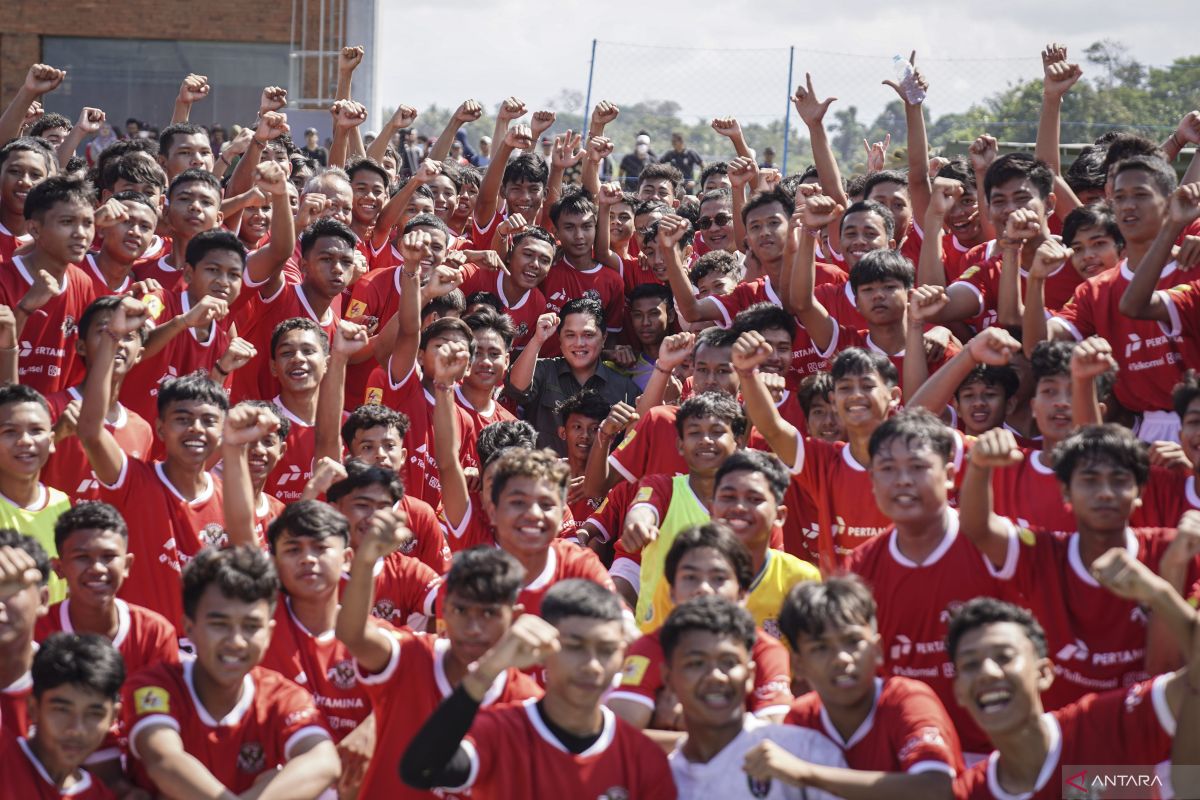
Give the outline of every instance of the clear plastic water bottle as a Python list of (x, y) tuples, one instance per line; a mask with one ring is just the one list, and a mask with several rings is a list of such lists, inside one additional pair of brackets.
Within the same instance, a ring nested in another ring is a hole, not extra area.
[(894, 55), (893, 60), (893, 69), (896, 81), (900, 86), (903, 93), (909, 103), (914, 105), (923, 103), (927, 94), (917, 83), (914, 69), (908, 60), (900, 55)]

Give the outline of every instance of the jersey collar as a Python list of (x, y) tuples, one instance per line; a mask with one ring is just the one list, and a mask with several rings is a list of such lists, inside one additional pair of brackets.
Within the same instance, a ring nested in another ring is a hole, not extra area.
[(545, 567), (538, 577), (523, 588), (523, 590), (536, 591), (547, 587), (552, 581), (557, 569), (558, 554), (552, 544), (547, 552), (547, 559)]
[(1046, 758), (1039, 772), (1033, 792), (1023, 793), (1015, 795), (1007, 792), (1001, 786), (998, 775), (999, 751), (993, 751), (988, 758), (986, 773), (988, 789), (996, 800), (1028, 800), (1043, 789), (1057, 770), (1062, 750), (1062, 733), (1057, 719), (1049, 712), (1044, 712), (1041, 718), (1049, 735), (1050, 743)]
[(205, 488), (192, 500), (186, 500), (166, 475), (163, 468), (163, 462), (159, 461), (154, 464), (155, 473), (163, 485), (179, 500), (191, 506), (198, 505), (210, 499), (214, 490), (214, 482), (211, 473), (205, 471), (204, 475), (206, 482)]
[(820, 708), (820, 719), (826, 735), (843, 750), (848, 750), (853, 747), (869, 734), (872, 728), (883, 686), (883, 679), (877, 676), (874, 680), (874, 691), (871, 708), (867, 716), (857, 729), (845, 740), (834, 725), (823, 703)]
[(58, 789), (56, 783), (49, 775), (44, 766), (30, 748), (25, 737), (18, 737), (16, 740), (25, 756), (35, 768), (42, 780), (54, 789), (55, 795), (69, 797), (83, 794), (89, 792), (92, 788), (92, 777), (86, 769), (79, 768), (80, 780), (68, 789)]
[(238, 701), (225, 717), (220, 720), (215, 720), (200, 700), (195, 690), (194, 681), (194, 668), (196, 663), (194, 659), (187, 659), (182, 662), (184, 681), (187, 687), (190, 697), (203, 724), (209, 727), (218, 727), (222, 726), (233, 727), (239, 725), (253, 703), (255, 692), (255, 683), (249, 672), (244, 676), (241, 696)]
[[(13, 255), (11, 262), (26, 283), (32, 286), (34, 282), (34, 278), (29, 272), (25, 265), (23, 256)], [(69, 286), (70, 276), (70, 264), (64, 274), (61, 283), (60, 290), (54, 296), (61, 296), (66, 292)]]
[(898, 532), (893, 530), (888, 541), (889, 552), (895, 561), (904, 567), (913, 568), (919, 568), (931, 566), (941, 559), (954, 543), (959, 533), (959, 518), (956, 509), (948, 508), (946, 512), (945, 525), (945, 532), (941, 542), (923, 563), (919, 564), (902, 554), (898, 546)]
[[(1068, 561), (1077, 578), (1089, 586), (1100, 589), (1100, 584), (1091, 574), (1088, 568), (1083, 564), (1079, 544), (1080, 536), (1077, 531), (1068, 538)], [(1140, 548), (1138, 539), (1131, 529), (1127, 527), (1125, 531), (1125, 548), (1129, 555), (1136, 559)]]
[[(616, 731), (616, 718), (612, 711), (602, 704), (600, 710), (602, 714), (602, 730), (598, 739), (586, 750), (576, 755), (575, 758), (587, 758), (596, 756), (604, 752), (614, 742)], [(537, 698), (531, 698), (523, 702), (524, 709), (533, 728), (540, 738), (554, 748), (564, 753), (568, 751), (546, 725), (537, 707)]]
[[(114, 601), (116, 606), (118, 621), (117, 631), (112, 640), (113, 647), (119, 649), (127, 637), (131, 627), (131, 617), (128, 604), (123, 600), (117, 597)], [(70, 617), (69, 610), (70, 598), (68, 597), (59, 606), (60, 629), (66, 633), (75, 633)]]

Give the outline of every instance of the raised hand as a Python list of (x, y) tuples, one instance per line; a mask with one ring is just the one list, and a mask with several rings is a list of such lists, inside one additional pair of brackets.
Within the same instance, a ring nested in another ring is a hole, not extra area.
[(367, 326), (346, 320), (340, 320), (337, 325), (337, 329), (331, 343), (331, 352), (335, 355), (349, 357), (366, 347), (369, 339)]
[(76, 124), (76, 129), (88, 135), (99, 133), (101, 126), (106, 120), (105, 112), (101, 109), (89, 107), (84, 107), (81, 111), (80, 115)]
[(809, 230), (820, 230), (825, 228), (840, 216), (843, 210), (843, 206), (824, 194), (816, 194), (808, 197), (804, 200), (803, 208), (799, 211), (802, 224)]
[(1147, 604), (1151, 601), (1156, 587), (1162, 579), (1136, 557), (1122, 547), (1108, 550), (1095, 560), (1090, 567), (1091, 574), (1098, 582), (1114, 594), (1124, 599)]
[(268, 86), (263, 89), (260, 98), (260, 115), (269, 112), (276, 112), (283, 108), (287, 105), (287, 89), (277, 86)]
[(658, 225), (657, 240), (660, 246), (676, 248), (690, 228), (691, 223), (685, 218), (676, 214), (668, 214), (659, 219)]
[(37, 101), (33, 101), (25, 113), (22, 124), (22, 131), (27, 130), (45, 114), (43, 104)]
[(739, 157), (729, 161), (727, 174), (734, 189), (740, 189), (757, 178), (759, 169), (755, 160), (747, 157)]
[(331, 112), (334, 118), (335, 127), (348, 130), (362, 125), (367, 119), (367, 110), (363, 104), (350, 100), (339, 100), (332, 105)]
[(998, 156), (998, 143), (995, 137), (986, 134), (982, 134), (974, 140), (967, 150), (973, 170), (977, 172), (985, 171)]
[(602, 421), (598, 433), (610, 441), (622, 431), (631, 427), (638, 421), (639, 416), (634, 407), (624, 402), (617, 402), (610, 410), (609, 415)]
[(523, 124), (518, 124), (507, 129), (504, 140), (505, 145), (514, 150), (519, 150), (528, 151), (532, 149), (535, 141), (530, 126)]
[(610, 101), (605, 100), (599, 102), (593, 111), (591, 119), (592, 125), (602, 127), (616, 120), (620, 112), (618, 107)]
[(23, 549), (9, 546), (0, 547), (0, 599), (6, 600), (17, 592), (40, 583), (43, 577), (33, 557)]
[(1003, 238), (1011, 242), (1024, 242), (1038, 236), (1041, 231), (1041, 224), (1036, 212), (1029, 209), (1018, 209), (1011, 212), (1006, 220)]
[(361, 64), (365, 54), (365, 48), (362, 46), (345, 46), (340, 50), (338, 61), (338, 67), (340, 72), (345, 73), (352, 73)]
[(243, 446), (255, 443), (279, 429), (280, 423), (274, 413), (261, 407), (247, 404), (239, 404), (230, 409), (226, 415), (222, 437), (222, 444), (232, 446)]
[(748, 331), (741, 334), (734, 344), (731, 355), (731, 361), (734, 368), (739, 374), (748, 374), (769, 360), (773, 354), (773, 348), (758, 331)]
[(300, 230), (307, 228), (309, 224), (321, 217), (329, 203), (328, 199), (324, 194), (317, 192), (311, 192), (303, 195), (300, 200), (300, 205), (296, 217), (296, 227)]
[(611, 360), (617, 364), (621, 369), (631, 369), (637, 362), (637, 356), (630, 345), (615, 345), (610, 352)]
[(514, 235), (523, 231), (530, 227), (529, 224), (521, 214), (512, 214), (500, 222), (496, 229), (496, 234), (508, 236)]
[(459, 383), (464, 379), (470, 367), (471, 361), (468, 347), (464, 342), (453, 341), (440, 344), (435, 354), (433, 378), (436, 383), (447, 385), (451, 385)]
[[(477, 100), (469, 99), (461, 103), (454, 113), (453, 118), (459, 125), (470, 123), (478, 120), (482, 115), (483, 110), (481, 105)], [(414, 110), (414, 119), (415, 117), (415, 108)]]
[(221, 150), (221, 155), (240, 155), (246, 152), (255, 134), (255, 129), (248, 127), (244, 127), (230, 140), (224, 143)]
[(218, 371), (227, 375), (249, 363), (257, 354), (256, 348), (248, 341), (236, 336), (229, 344), (225, 352), (221, 355), (216, 364)]
[(480, 661), (488, 665), (488, 669), (498, 673), (508, 668), (524, 670), (542, 663), (549, 654), (556, 652), (560, 649), (557, 628), (534, 614), (524, 614), (517, 618), (501, 638), (483, 657)]
[(60, 294), (62, 290), (57, 279), (47, 271), (39, 269), (35, 274), (33, 283), (18, 303), (18, 307), (28, 315), (41, 308), (52, 298)]
[(497, 119), (506, 123), (523, 116), (526, 112), (526, 107), (524, 102), (515, 97), (508, 97), (501, 103), (497, 113)]
[(950, 213), (956, 203), (964, 194), (964, 185), (959, 181), (941, 177), (933, 179), (928, 212), (943, 218)]
[(287, 195), (287, 175), (282, 165), (274, 161), (265, 161), (256, 165), (253, 180), (253, 187), (259, 191), (265, 196), (273, 198), (283, 197)]
[(48, 65), (39, 63), (31, 66), (28, 71), (23, 86), (24, 90), (39, 96), (50, 92), (59, 87), (66, 76), (67, 72)]
[(891, 142), (891, 137), (890, 133), (886, 133), (883, 141), (872, 144), (866, 139), (863, 140), (864, 147), (866, 154), (867, 170), (868, 174), (876, 172), (882, 171), (885, 165), (887, 153)]
[(638, 552), (658, 538), (659, 530), (656, 525), (634, 519), (627, 519), (620, 540), (622, 547), (628, 552)]
[(1180, 121), (1174, 135), (1181, 147), (1184, 143), (1200, 144), (1200, 110), (1192, 110), (1185, 115)]
[(545, 131), (552, 127), (556, 119), (556, 113), (548, 110), (539, 110), (532, 115), (530, 127), (533, 138), (536, 142)]
[(928, 166), (929, 174), (931, 178), (936, 177), (942, 168), (946, 166), (950, 163), (950, 159), (940, 156), (934, 156), (929, 159)]
[(1177, 225), (1185, 226), (1200, 217), (1200, 183), (1190, 183), (1179, 186), (1170, 196), (1168, 211), (1171, 222)]
[(565, 134), (561, 134), (555, 137), (552, 155), (552, 165), (562, 169), (573, 167), (583, 159), (585, 152), (581, 147), (582, 139), (581, 134), (574, 134), (571, 130), (567, 130)]
[(54, 424), (52, 429), (54, 442), (56, 443), (76, 435), (77, 431), (78, 418), (81, 407), (81, 400), (73, 399), (63, 410)]
[(1021, 351), (1021, 344), (1014, 337), (1001, 327), (994, 326), (984, 329), (967, 343), (966, 347), (975, 362), (992, 366), (1001, 366), (1010, 363), (1012, 356)]
[(542, 345), (554, 334), (558, 327), (560, 321), (558, 315), (554, 312), (547, 312), (540, 315), (537, 320), (535, 329), (532, 337), (538, 346)]
[(910, 290), (907, 311), (907, 322), (912, 325), (922, 325), (934, 319), (941, 310), (948, 304), (949, 300), (943, 287), (931, 285), (923, 285)]
[(462, 284), (464, 277), (461, 270), (443, 265), (437, 265), (430, 276), (428, 283), (423, 288), (422, 296), (426, 302), (434, 298), (443, 296), (458, 288)]
[(390, 509), (380, 509), (365, 520), (359, 526), (362, 533), (359, 549), (365, 550), (376, 559), (408, 546), (415, 538), (407, 526), (407, 517), (401, 512), (397, 512)]
[(416, 270), (421, 261), (432, 256), (432, 237), (429, 232), (421, 230), (413, 230), (403, 236), (400, 242), (400, 250), (406, 268), (410, 270)]
[(619, 182), (608, 182), (600, 185), (597, 201), (600, 207), (609, 207), (623, 201), (623, 191)]
[(94, 225), (97, 230), (105, 229), (121, 222), (128, 220), (129, 216), (127, 208), (121, 201), (111, 198), (94, 211)]
[(587, 157), (593, 162), (598, 164), (614, 152), (614, 145), (612, 141), (606, 137), (594, 136), (589, 139), (587, 146)]
[(210, 87), (207, 76), (193, 74), (189, 74), (182, 81), (177, 98), (178, 102), (189, 105), (206, 98), (210, 92)]
[(207, 326), (211, 321), (224, 319), (228, 312), (228, 305), (226, 301), (213, 296), (205, 296), (191, 306), (184, 316), (184, 326), (189, 327)]
[(1079, 343), (1073, 348), (1070, 363), (1071, 377), (1077, 380), (1092, 380), (1113, 371), (1118, 370), (1118, 365), (1113, 355), (1110, 343), (1101, 336), (1092, 336)]
[(149, 318), (146, 305), (139, 300), (131, 297), (123, 297), (106, 325), (108, 332), (119, 340), (125, 336), (142, 328)]
[(689, 332), (682, 332), (665, 337), (660, 345), (658, 357), (655, 364), (656, 369), (660, 367), (669, 371), (673, 371), (685, 362), (692, 353), (695, 344), (696, 334)]
[(831, 103), (837, 100), (836, 96), (820, 100), (816, 95), (810, 73), (806, 73), (805, 78), (806, 82), (804, 86), (798, 86), (792, 98), (794, 106), (802, 120), (809, 126), (821, 123)]
[(278, 112), (267, 112), (262, 115), (255, 130), (254, 137), (262, 142), (273, 140), (290, 131), (286, 115)]
[(731, 139), (736, 139), (743, 136), (743, 131), (737, 119), (733, 117), (720, 117), (712, 120), (711, 125), (712, 129), (719, 135)]
[[(915, 58), (916, 52), (915, 50), (910, 53), (909, 64), (913, 70), (912, 79), (922, 92), (926, 92), (929, 87), (929, 83), (922, 73), (915, 67)], [(890, 87), (897, 93), (906, 106), (911, 106), (920, 105), (923, 100), (920, 102), (913, 102), (909, 97), (903, 86), (896, 82), (891, 80), (883, 80), (882, 84)]]
[(970, 453), (971, 462), (976, 466), (984, 468), (1001, 468), (1020, 463), (1024, 457), (1023, 453), (1020, 449), (1012, 432), (1004, 428), (994, 428), (980, 435)]
[(1050, 43), (1044, 48), (1041, 54), (1044, 76), (1044, 95), (1060, 98), (1082, 77), (1082, 71), (1078, 64), (1071, 64), (1067, 62), (1067, 46), (1056, 43)]
[(1031, 278), (1044, 280), (1073, 255), (1073, 250), (1065, 246), (1060, 242), (1054, 239), (1046, 239), (1035, 252), (1029, 273)]
[(347, 478), (348, 474), (343, 464), (332, 457), (324, 456), (315, 463), (312, 475), (305, 486), (305, 495), (314, 499), (326, 493), (336, 483)]

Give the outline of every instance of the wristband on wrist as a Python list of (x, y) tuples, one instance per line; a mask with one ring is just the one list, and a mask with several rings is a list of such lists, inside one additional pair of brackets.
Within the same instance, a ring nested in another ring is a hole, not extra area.
[(448, 383), (443, 383), (434, 381), (433, 386), (436, 391), (444, 392), (448, 393), (453, 391), (460, 385), (458, 382)]
[(257, 144), (261, 147), (265, 147), (268, 140), (261, 140), (257, 137), (252, 137), (252, 141)]
[(658, 363), (655, 363), (654, 370), (664, 374), (669, 377), (673, 374), (673, 370), (667, 369), (662, 368)]
[(215, 362), (212, 369), (224, 378), (229, 376), (230, 372), (224, 369), (220, 366), (219, 362)]

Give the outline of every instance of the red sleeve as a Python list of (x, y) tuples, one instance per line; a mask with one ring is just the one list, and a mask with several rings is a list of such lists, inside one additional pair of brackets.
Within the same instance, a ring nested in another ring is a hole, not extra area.
[(628, 506), (628, 510), (632, 510), (635, 506), (647, 505), (655, 510), (659, 524), (663, 520), (670, 505), (674, 482), (672, 476), (659, 474), (645, 477), (641, 480), (635, 493)]
[(438, 574), (444, 574), (449, 568), (450, 553), (442, 527), (433, 508), (427, 503), (411, 496), (404, 505), (408, 516), (408, 525), (416, 540), (414, 547), (410, 555), (418, 559)]
[(329, 734), (324, 722), (323, 717), (314, 704), (312, 695), (297, 685), (277, 674), (270, 674), (271, 685), (265, 680), (260, 681), (260, 691), (270, 685), (270, 704), (274, 719), (279, 722), (275, 729), (278, 745), (278, 751), (288, 760), (291, 755), (291, 750), (300, 739), (310, 734), (322, 734), (329, 739)]
[(630, 645), (622, 669), (620, 684), (609, 696), (613, 698), (631, 700), (653, 709), (656, 701), (659, 690), (663, 687), (661, 668), (664, 658), (659, 638), (656, 634), (642, 636)]
[(657, 425), (656, 416), (652, 410), (645, 418), (641, 420), (626, 435), (615, 451), (609, 456), (609, 464), (627, 481), (637, 482), (645, 475), (646, 466), (650, 461), (651, 448), (654, 443), (651, 433)]
[(711, 296), (717, 304), (723, 316), (719, 324), (723, 327), (729, 327), (738, 313), (752, 305), (757, 298), (758, 281), (749, 283), (740, 283), (729, 295)]
[(1063, 710), (1064, 741), (1069, 736), (1067, 718), (1073, 712), (1076, 717), (1077, 736), (1086, 737), (1094, 746), (1094, 752), (1081, 753), (1098, 759), (1090, 763), (1102, 763), (1106, 757), (1127, 764), (1155, 764), (1169, 758), (1176, 722), (1165, 697), (1166, 686), (1173, 673), (1168, 673), (1130, 687), (1098, 694), (1085, 695), (1078, 703)]
[(1073, 334), (1080, 338), (1086, 338), (1096, 333), (1096, 324), (1093, 316), (1093, 309), (1095, 289), (1094, 279), (1090, 279), (1079, 286), (1070, 300), (1059, 310), (1053, 316), (1068, 324)]
[(182, 737), (181, 723), (176, 715), (191, 701), (180, 691), (180, 683), (173, 679), (175, 675), (158, 668), (148, 668), (127, 678), (122, 690), (122, 732), (128, 739), (130, 751), (136, 758), (136, 737), (144, 727), (162, 724), (179, 731)]
[(748, 698), (749, 711), (756, 714), (763, 713), (777, 714), (786, 712), (792, 703), (790, 658), (786, 647), (777, 639), (760, 631), (757, 636), (752, 653), (755, 669), (754, 691)]
[(629, 502), (636, 490), (636, 485), (627, 481), (623, 481), (613, 488), (606, 496), (601, 504), (584, 522), (593, 524), (606, 538), (606, 542), (619, 540), (624, 518)]
[(904, 772), (943, 771), (961, 774), (964, 768), (959, 740), (953, 724), (938, 697), (927, 685), (918, 681), (892, 678), (887, 682), (879, 700), (878, 720), (889, 727), (889, 740), (897, 746), (896, 756)]
[(606, 267), (602, 267), (606, 278), (605, 283), (609, 285), (607, 291), (608, 297), (605, 303), (605, 318), (607, 331), (611, 333), (617, 333), (623, 330), (625, 315), (625, 298), (623, 282), (616, 272)]
[(1200, 284), (1199, 280), (1173, 287), (1163, 293), (1171, 320), (1171, 331), (1191, 341), (1200, 340)]
[(609, 573), (599, 558), (592, 550), (573, 544), (564, 542), (560, 555), (567, 553), (568, 562), (564, 568), (562, 578), (583, 578), (599, 584), (611, 592), (616, 593), (616, 588)]
[(380, 616), (396, 625), (405, 625), (409, 615), (416, 613), (430, 616), (433, 612), (433, 593), (440, 583), (440, 576), (430, 567), (414, 557), (394, 552), (385, 559), (385, 567), (376, 580), (376, 606), (382, 600), (391, 599), (394, 604), (391, 615)]

